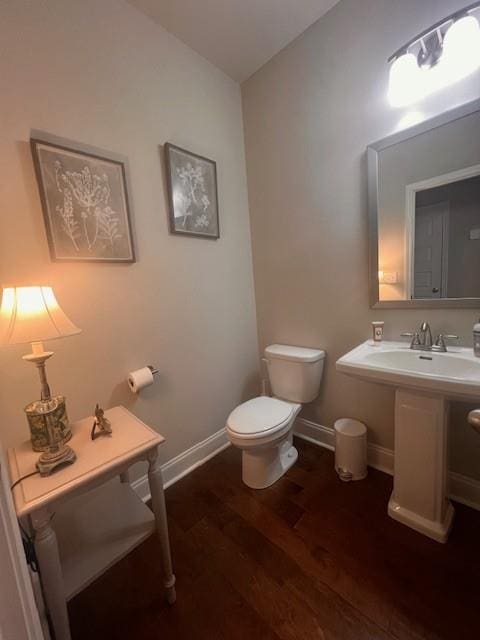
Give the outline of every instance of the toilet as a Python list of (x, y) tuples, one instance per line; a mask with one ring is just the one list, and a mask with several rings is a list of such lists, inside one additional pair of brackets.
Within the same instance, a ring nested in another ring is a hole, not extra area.
[(299, 455), (293, 444), (293, 428), (295, 419), (304, 403), (311, 402), (317, 397), (323, 372), (325, 352), (321, 350), (285, 345), (275, 344), (267, 347), (264, 353), (273, 397), (260, 396), (241, 404), (232, 411), (227, 420), (226, 430), (231, 443), (242, 450), (242, 480), (248, 486), (255, 489), (266, 488), (278, 480), (294, 464)]

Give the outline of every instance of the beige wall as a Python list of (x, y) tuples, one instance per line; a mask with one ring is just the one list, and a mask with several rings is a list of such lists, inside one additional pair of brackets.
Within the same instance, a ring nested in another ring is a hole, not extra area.
[[(258, 356), (253, 289), (240, 91), (238, 85), (122, 0), (19, 0), (1, 3), (0, 12), (0, 283), (51, 282), (66, 313), (84, 330), (81, 335), (49, 344), (57, 352), (47, 366), (52, 389), (66, 394), (72, 420), (90, 414), (97, 401), (107, 406), (123, 403), (168, 438), (161, 457), (165, 461), (222, 428), (231, 408), (256, 391)], [(138, 260), (135, 265), (55, 264), (50, 261), (28, 142), (31, 127), (129, 156)], [(167, 228), (166, 197), (158, 146), (167, 140), (217, 160), (221, 237), (217, 242), (169, 236)], [(6, 445), (28, 437), (22, 406), (39, 395), (36, 371), (20, 359), (27, 347), (19, 346), (0, 349), (0, 437)], [(161, 370), (155, 385), (136, 398), (129, 391), (125, 381), (127, 372), (151, 362)]]
[[(465, 4), (463, 0), (344, 0), (242, 86), (259, 339), (262, 346), (275, 341), (326, 348), (328, 357), (320, 399), (303, 409), (303, 416), (330, 427), (338, 416), (357, 416), (368, 424), (370, 441), (393, 448), (393, 391), (387, 387), (361, 382), (336, 373), (335, 360), (368, 336), (372, 319), (385, 319), (387, 338), (397, 338), (401, 331), (414, 329), (424, 319), (430, 322), (434, 330), (459, 333), (464, 344), (471, 344), (471, 329), (478, 311), (374, 311), (369, 309), (367, 264), (368, 248), (365, 146), (395, 131), (407, 111), (392, 110), (386, 100), (389, 55), (417, 32)], [(480, 439), (465, 424), (465, 408), (456, 406), (452, 435), (452, 469), (479, 477)], [(480, 96), (480, 73), (423, 102), (420, 108), (426, 118)]]

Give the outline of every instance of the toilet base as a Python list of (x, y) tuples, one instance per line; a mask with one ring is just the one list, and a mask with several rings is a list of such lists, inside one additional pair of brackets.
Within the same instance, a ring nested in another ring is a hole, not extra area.
[(298, 457), (298, 452), (292, 444), (292, 439), (289, 437), (278, 445), (269, 447), (261, 448), (255, 451), (247, 450), (243, 450), (242, 455), (242, 478), (244, 483), (251, 488), (256, 489), (261, 489), (269, 487), (285, 474), (288, 469), (293, 466)]

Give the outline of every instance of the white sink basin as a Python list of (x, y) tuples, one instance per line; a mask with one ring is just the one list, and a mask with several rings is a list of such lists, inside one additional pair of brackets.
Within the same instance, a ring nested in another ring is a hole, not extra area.
[(365, 342), (345, 355), (337, 361), (337, 370), (351, 376), (396, 387), (395, 402), (395, 436), (394, 489), (388, 505), (388, 513), (394, 519), (440, 542), (446, 542), (453, 520), (454, 510), (446, 495), (446, 475), (448, 428), (448, 400), (456, 398), (468, 400), (480, 399), (480, 359), (474, 357), (471, 348), (453, 348), (447, 353), (410, 350), (408, 344), (397, 342), (384, 342), (378, 347), (369, 342)]
[(379, 346), (373, 346), (371, 342), (365, 342), (345, 355), (337, 361), (337, 370), (347, 374), (387, 384), (417, 389), (451, 398), (461, 398), (471, 400), (480, 397), (480, 358), (474, 357), (471, 349), (455, 347), (446, 353), (427, 352), (410, 350), (408, 344), (400, 342), (384, 342)]

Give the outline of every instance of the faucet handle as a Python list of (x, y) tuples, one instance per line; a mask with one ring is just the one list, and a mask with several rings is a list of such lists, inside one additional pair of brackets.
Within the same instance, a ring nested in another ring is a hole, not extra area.
[(436, 338), (432, 350), (436, 351), (447, 352), (446, 344), (445, 340), (452, 339), (459, 339), (459, 336), (452, 334), (439, 334)]
[(459, 340), (459, 336), (458, 335), (450, 334), (440, 334), (436, 337), (435, 344), (438, 346), (444, 344), (445, 339), (454, 339)]
[(416, 346), (420, 345), (420, 342), (419, 333), (415, 332), (404, 332), (400, 333), (401, 337), (407, 337), (411, 338), (410, 348), (414, 348)]

